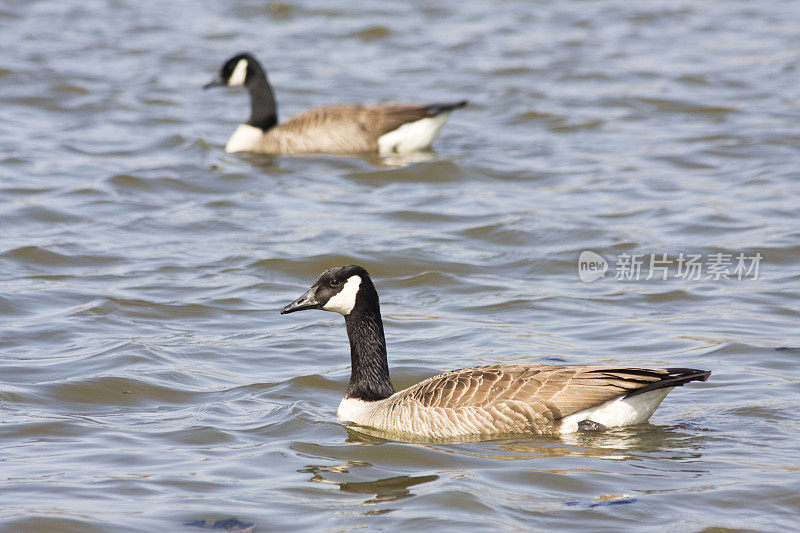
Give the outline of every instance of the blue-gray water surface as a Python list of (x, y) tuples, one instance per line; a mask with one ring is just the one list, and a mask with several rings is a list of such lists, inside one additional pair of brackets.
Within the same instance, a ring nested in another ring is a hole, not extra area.
[[(575, 530), (616, 531), (791, 530), (800, 524), (800, 369), (800, 224), (800, 6), (795, 2), (554, 1), (328, 2), (57, 0), (0, 2), (0, 531), (203, 531), (213, 527), (262, 531)], [(647, 425), (562, 438), (521, 436), (474, 442), (405, 442), (349, 427), (334, 415), (349, 378), (348, 344), (341, 316), (317, 311), (280, 317), (278, 309), (302, 293), (323, 268), (352, 262), (366, 266), (380, 291), (393, 380), (398, 389), (445, 370), (478, 364), (511, 362), (694, 367), (713, 371), (710, 381), (675, 389)], [(344, 102), (471, 100), (468, 107), (454, 113), (430, 153), (407, 158), (225, 154), (224, 143), (248, 112), (247, 95), (238, 89), (200, 90), (227, 57), (249, 49), (268, 67), (282, 118), (313, 106)]]

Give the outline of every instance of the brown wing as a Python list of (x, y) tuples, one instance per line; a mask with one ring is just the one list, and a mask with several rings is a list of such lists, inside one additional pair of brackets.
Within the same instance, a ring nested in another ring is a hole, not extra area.
[(280, 153), (336, 152), (343, 153), (371, 152), (377, 150), (379, 137), (397, 128), (403, 124), (431, 116), (436, 112), (430, 106), (413, 104), (402, 105), (396, 104), (365, 106), (350, 104), (338, 105), (316, 108), (298, 114), (268, 131), (264, 137), (265, 151)]
[[(623, 394), (629, 394), (649, 386), (653, 388), (671, 375), (670, 370), (591, 366), (571, 367), (540, 365), (498, 365), (455, 370), (429, 379), (398, 393), (403, 399), (398, 398), (398, 402), (411, 401), (421, 406), (457, 410), (473, 407), (486, 408), (507, 403), (517, 403), (529, 406), (553, 421), (585, 409), (602, 404)], [(665, 386), (673, 386), (680, 383), (673, 383)]]

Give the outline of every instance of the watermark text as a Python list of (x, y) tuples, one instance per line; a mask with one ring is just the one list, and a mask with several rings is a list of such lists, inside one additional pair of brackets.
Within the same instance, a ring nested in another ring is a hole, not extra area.
[(728, 253), (719, 252), (706, 254), (680, 252), (677, 256), (670, 256), (666, 253), (624, 253), (618, 254), (612, 268), (607, 260), (596, 252), (587, 250), (581, 253), (578, 260), (578, 277), (585, 282), (592, 282), (604, 277), (612, 269), (614, 280), (639, 281), (679, 279), (687, 281), (714, 280), (757, 280), (759, 276), (759, 269), (763, 256), (757, 252), (749, 254), (732, 252)]

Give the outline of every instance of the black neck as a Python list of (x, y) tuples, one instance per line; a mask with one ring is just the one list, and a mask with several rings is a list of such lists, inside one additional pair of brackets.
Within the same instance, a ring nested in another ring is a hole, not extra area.
[(247, 124), (261, 129), (265, 131), (271, 128), (277, 124), (277, 108), (272, 89), (267, 79), (266, 74), (260, 66), (252, 62), (249, 66), (252, 70), (248, 75), (246, 85), (250, 96), (251, 106), (251, 115)]
[(394, 392), (389, 375), (385, 338), (379, 306), (377, 301), (372, 305), (357, 305), (345, 319), (351, 350), (351, 377), (345, 397), (371, 401), (379, 400), (391, 396)]

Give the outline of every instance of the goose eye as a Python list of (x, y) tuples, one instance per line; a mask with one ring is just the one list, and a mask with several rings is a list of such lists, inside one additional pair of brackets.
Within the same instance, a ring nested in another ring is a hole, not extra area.
[(333, 279), (330, 281), (330, 285), (336, 287), (334, 286), (338, 286), (340, 283), (341, 282), (337, 279)]

